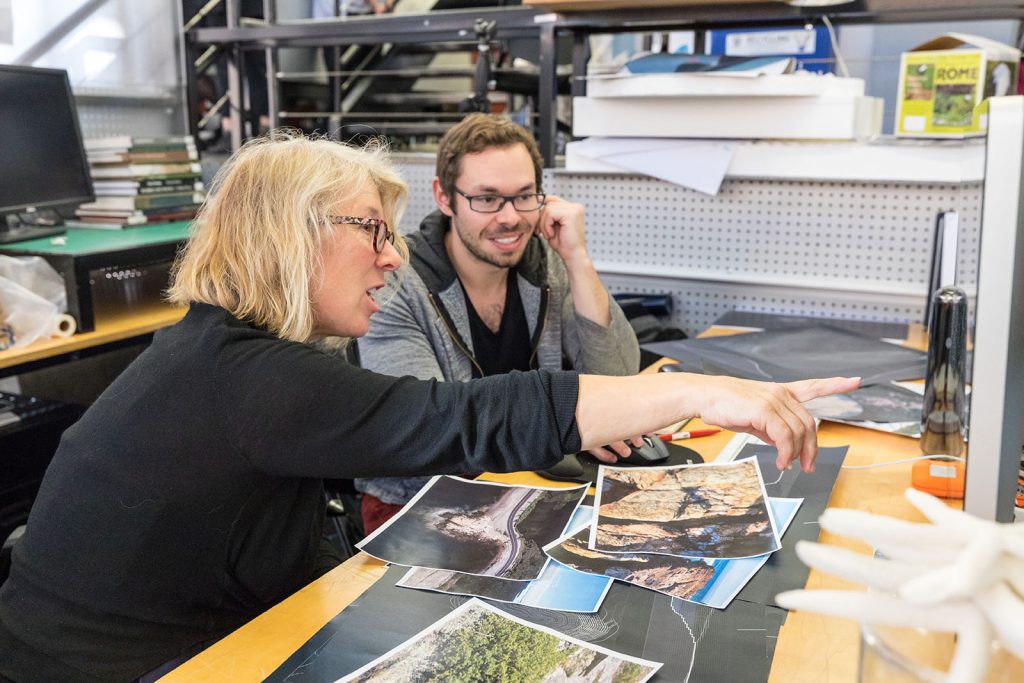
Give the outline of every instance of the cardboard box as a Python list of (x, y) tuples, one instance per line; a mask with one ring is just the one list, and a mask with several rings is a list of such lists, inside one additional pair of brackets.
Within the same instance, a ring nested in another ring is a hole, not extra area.
[(902, 54), (894, 131), (898, 136), (932, 137), (963, 137), (984, 135), (987, 128), (987, 116), (980, 104), (988, 97), (1016, 94), (1021, 54), (1016, 48), (982, 37), (958, 33), (945, 34)]

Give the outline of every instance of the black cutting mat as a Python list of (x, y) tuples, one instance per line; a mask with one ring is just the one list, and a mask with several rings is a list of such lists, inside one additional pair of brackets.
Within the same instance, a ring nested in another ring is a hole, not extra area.
[(862, 386), (897, 380), (925, 378), (927, 353), (826, 325), (815, 326), (784, 329), (706, 338), (647, 343), (642, 346), (646, 350), (676, 359), (687, 371), (706, 374), (720, 374), (764, 381), (785, 382), (814, 378), (838, 376), (862, 377)]
[[(715, 610), (616, 581), (597, 614), (568, 613), (499, 603), (490, 603), (513, 615), (612, 650), (665, 663), (653, 680), (663, 683), (754, 682), (767, 680), (774, 643), (786, 613), (782, 609), (736, 600), (727, 610)], [(384, 577), (312, 637), (309, 641), (264, 680), (273, 683), (330, 683), (372, 661), (448, 614), (468, 598), (394, 587), (394, 583), (408, 570), (404, 567), (390, 567)]]
[[(597, 614), (577, 614), (498, 603), (490, 603), (511, 614), (615, 651), (665, 663), (653, 681), (677, 683), (757, 682), (767, 680), (779, 630), (787, 613), (773, 604), (775, 592), (803, 586), (808, 570), (796, 558), (793, 548), (798, 538), (817, 539), (817, 517), (826, 505), (847, 448), (821, 448), (815, 473), (808, 475), (794, 468), (780, 475), (774, 466), (774, 447), (747, 445), (738, 457), (757, 456), (770, 497), (804, 497), (804, 503), (784, 539), (783, 549), (776, 553), (726, 610), (718, 610), (677, 599), (632, 585), (615, 582)], [(408, 569), (396, 566), (309, 640), (265, 680), (275, 683), (330, 683), (373, 660), (429, 626), (466, 601), (464, 597), (400, 588), (393, 585)]]

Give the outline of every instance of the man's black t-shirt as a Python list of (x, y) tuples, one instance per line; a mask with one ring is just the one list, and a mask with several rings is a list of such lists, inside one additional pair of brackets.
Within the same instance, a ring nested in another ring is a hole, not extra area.
[[(485, 376), (504, 374), (514, 370), (526, 371), (531, 369), (530, 364), (531, 351), (528, 327), (519, 292), (515, 275), (509, 270), (506, 286), (506, 295), (503, 313), (498, 333), (492, 332), (481, 319), (467, 295), (465, 296), (473, 347), (474, 355)], [(474, 367), (474, 377), (479, 377), (478, 370)]]

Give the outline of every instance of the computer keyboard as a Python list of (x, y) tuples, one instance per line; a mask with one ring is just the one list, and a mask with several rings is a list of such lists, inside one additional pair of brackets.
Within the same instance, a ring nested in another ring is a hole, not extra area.
[(69, 406), (65, 403), (0, 391), (0, 431), (15, 425), (26, 425), (43, 420), (54, 414), (67, 412)]

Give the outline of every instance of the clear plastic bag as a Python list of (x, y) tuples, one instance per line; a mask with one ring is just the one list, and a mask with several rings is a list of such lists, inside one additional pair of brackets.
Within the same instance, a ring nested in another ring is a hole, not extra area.
[(74, 332), (74, 320), (65, 314), (67, 303), (65, 286), (61, 277), (42, 257), (27, 257), (17, 258), (0, 256), (0, 350), (13, 346), (26, 345), (40, 338), (55, 335), (68, 336)]

